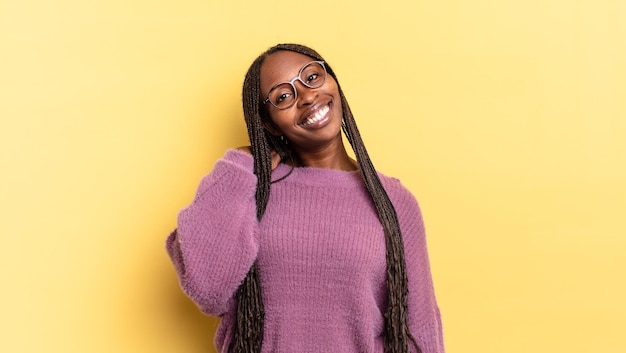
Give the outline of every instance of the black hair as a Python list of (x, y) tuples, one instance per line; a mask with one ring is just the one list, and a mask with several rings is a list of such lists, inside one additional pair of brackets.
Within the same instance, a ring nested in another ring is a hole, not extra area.
[[(325, 64), (328, 74), (332, 76), (337, 83), (343, 111), (342, 128), (354, 151), (365, 184), (374, 204), (384, 231), (386, 250), (386, 278), (388, 306), (384, 314), (385, 330), (385, 352), (394, 353), (409, 353), (409, 341), (414, 342), (417, 352), (422, 352), (409, 330), (407, 314), (408, 283), (403, 242), (396, 212), (381, 182), (364, 145), (353, 116), (336, 76), (330, 65)], [(275, 150), (282, 158), (293, 157), (289, 146), (285, 140), (270, 133), (265, 127), (270, 118), (265, 108), (260, 87), (260, 68), (265, 59), (270, 55), (279, 51), (291, 51), (305, 55), (315, 60), (325, 60), (314, 50), (305, 46), (296, 44), (280, 44), (270, 48), (254, 61), (248, 71), (244, 80), (242, 96), (243, 109), (254, 162), (254, 172), (257, 176), (256, 201), (256, 214), (258, 221), (262, 218), (268, 202), (271, 188), (272, 161), (271, 150)], [(264, 313), (259, 281), (258, 269), (255, 263), (239, 288), (237, 294), (237, 312), (235, 332), (231, 348), (234, 353), (260, 353), (263, 337)]]

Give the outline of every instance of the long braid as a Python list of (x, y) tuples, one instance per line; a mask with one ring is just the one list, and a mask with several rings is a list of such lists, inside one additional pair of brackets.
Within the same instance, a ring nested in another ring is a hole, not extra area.
[(406, 265), (403, 241), (396, 212), (378, 176), (365, 147), (350, 109), (341, 88), (339, 88), (342, 101), (344, 120), (343, 128), (356, 156), (367, 188), (373, 200), (385, 233), (386, 254), (387, 264), (386, 279), (388, 290), (388, 306), (385, 315), (385, 335), (386, 351), (396, 353), (409, 353), (409, 339), (415, 345), (417, 352), (421, 353), (421, 349), (412, 335), (408, 327), (408, 280), (406, 272)]
[[(254, 172), (258, 179), (255, 197), (257, 205), (257, 219), (260, 220), (265, 210), (269, 196), (269, 188), (271, 176), (271, 156), (268, 141), (264, 138), (265, 134), (261, 119), (257, 119), (260, 93), (260, 86), (258, 80), (261, 59), (257, 59), (250, 69), (244, 81), (244, 92), (249, 91), (249, 94), (244, 94), (242, 98), (243, 102), (244, 116), (250, 116), (255, 118), (246, 118), (247, 129), (251, 143), (251, 148), (254, 160)], [(232, 346), (232, 351), (236, 353), (260, 353), (263, 338), (264, 326), (264, 312), (257, 264), (255, 262), (237, 292), (237, 305), (236, 324)]]
[[(388, 291), (388, 307), (385, 315), (385, 340), (386, 352), (395, 353), (409, 353), (409, 339), (413, 342), (418, 352), (422, 353), (417, 343), (410, 333), (408, 328), (407, 311), (408, 284), (402, 237), (395, 209), (383, 187), (366, 150), (346, 99), (332, 69), (326, 64), (327, 72), (337, 81), (343, 110), (343, 129), (355, 153), (365, 184), (377, 210), (385, 235), (387, 272), (386, 279)], [(254, 172), (257, 177), (256, 199), (257, 219), (261, 220), (266, 208), (270, 193), (272, 166), (271, 150), (272, 148), (283, 158), (291, 155), (291, 151), (284, 141), (266, 131), (263, 124), (264, 120), (269, 118), (262, 105), (260, 87), (260, 68), (265, 58), (276, 51), (287, 50), (304, 54), (316, 60), (324, 60), (317, 52), (307, 47), (295, 44), (280, 44), (269, 49), (255, 60), (245, 76), (242, 95), (244, 114), (254, 161)], [(231, 350), (235, 353), (260, 353), (262, 348), (264, 314), (258, 269), (255, 262), (237, 292), (237, 320)]]

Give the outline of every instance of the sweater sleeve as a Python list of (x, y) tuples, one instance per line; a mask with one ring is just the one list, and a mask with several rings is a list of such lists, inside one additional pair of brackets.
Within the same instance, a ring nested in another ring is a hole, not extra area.
[(182, 289), (199, 307), (206, 314), (218, 316), (226, 312), (232, 303), (236, 291), (257, 257), (258, 249), (255, 195), (256, 177), (252, 171), (252, 157), (236, 150), (229, 150), (216, 164), (212, 172), (202, 179), (193, 202), (179, 212), (177, 229), (167, 238), (166, 248), (177, 272)]
[[(417, 201), (410, 191), (400, 184), (399, 180), (395, 180), (391, 187), (393, 191), (390, 195), (398, 216), (404, 242), (409, 292), (408, 302), (409, 326), (410, 331), (418, 343), (423, 353), (445, 353), (443, 334), (440, 311), (436, 300), (429, 260), (423, 218)], [(416, 352), (415, 347), (411, 347), (411, 352)]]

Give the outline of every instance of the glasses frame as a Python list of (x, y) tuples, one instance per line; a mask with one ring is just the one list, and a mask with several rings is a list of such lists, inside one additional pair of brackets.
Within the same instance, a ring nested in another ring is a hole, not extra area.
[[(294, 83), (299, 80), (305, 87), (312, 88), (318, 88), (324, 85), (328, 74), (324, 61), (312, 61), (307, 63), (299, 70), (298, 75), (289, 81), (280, 82), (272, 87), (269, 91), (267, 97), (264, 101), (264, 105), (265, 104), (269, 103), (277, 109), (282, 110), (288, 109), (292, 107), (295, 103), (298, 97), (297, 89)], [(279, 86), (284, 84), (288, 84), (292, 86), (294, 94), (294, 98), (288, 106), (282, 108), (275, 105), (270, 99), (270, 95), (273, 90)], [(319, 85), (313, 86), (309, 85), (301, 79), (301, 75), (306, 68), (315, 63), (319, 64), (323, 68), (324, 72), (324, 77), (322, 81)]]

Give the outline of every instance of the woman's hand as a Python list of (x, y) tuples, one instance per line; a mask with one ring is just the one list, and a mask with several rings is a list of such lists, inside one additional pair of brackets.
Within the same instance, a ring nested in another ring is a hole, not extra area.
[[(280, 155), (273, 150), (271, 151), (272, 161), (272, 170), (273, 170), (277, 167), (281, 160)], [(251, 155), (252, 153), (250, 147), (251, 146), (242, 146), (237, 148), (237, 150), (242, 151), (246, 153)]]

